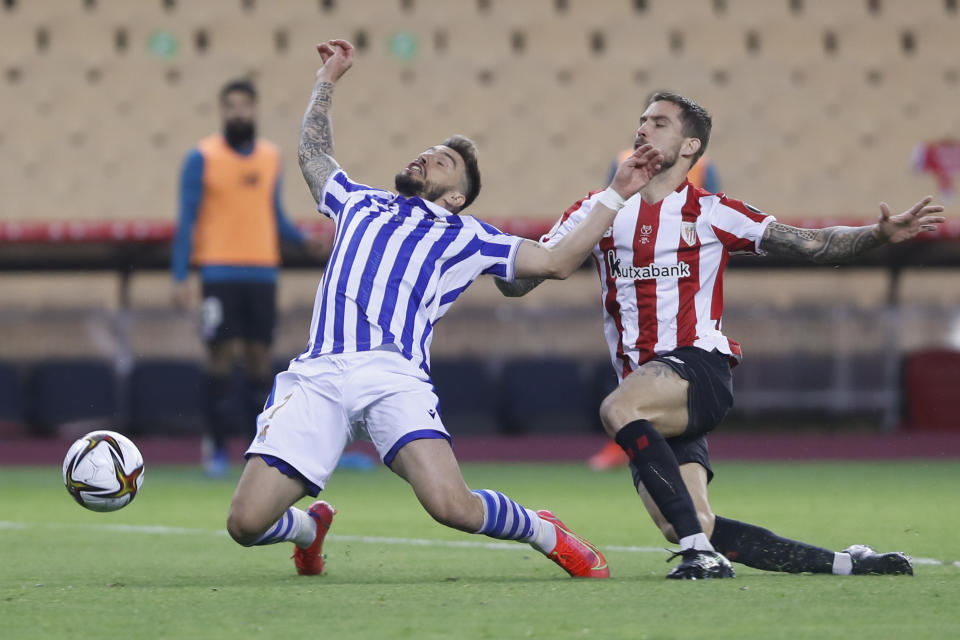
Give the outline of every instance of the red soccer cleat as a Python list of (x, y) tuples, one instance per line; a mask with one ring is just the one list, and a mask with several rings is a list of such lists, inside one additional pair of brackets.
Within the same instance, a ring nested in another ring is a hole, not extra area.
[(603, 448), (588, 459), (588, 466), (595, 471), (601, 471), (619, 468), (626, 466), (629, 462), (627, 456), (621, 447), (615, 441), (609, 441)]
[(325, 537), (332, 523), (333, 516), (338, 512), (326, 501), (315, 501), (306, 512), (316, 521), (317, 527), (316, 535), (310, 546), (306, 548), (295, 547), (293, 557), (299, 575), (321, 575), (324, 567), (324, 557), (322, 553), (322, 545)]
[(549, 510), (540, 510), (535, 513), (543, 519), (555, 525), (557, 532), (557, 541), (555, 549), (547, 556), (566, 571), (571, 577), (580, 578), (609, 578), (610, 574), (606, 559), (598, 549), (590, 543), (574, 533)]

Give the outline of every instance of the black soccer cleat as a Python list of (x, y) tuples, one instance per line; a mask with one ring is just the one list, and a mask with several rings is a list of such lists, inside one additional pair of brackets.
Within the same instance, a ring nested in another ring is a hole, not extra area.
[(721, 578), (735, 578), (735, 573), (729, 560), (723, 555), (715, 551), (705, 551), (693, 549), (686, 549), (674, 553), (667, 561), (668, 563), (678, 556), (682, 556), (682, 562), (668, 573), (667, 579), (686, 579), (691, 580)]
[(851, 556), (853, 562), (852, 573), (856, 575), (872, 574), (877, 575), (913, 575), (913, 567), (910, 556), (900, 552), (878, 553), (870, 546), (857, 544), (842, 550)]

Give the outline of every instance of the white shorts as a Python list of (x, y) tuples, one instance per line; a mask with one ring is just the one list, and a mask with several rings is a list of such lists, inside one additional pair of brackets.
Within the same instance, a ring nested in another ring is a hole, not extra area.
[(450, 438), (438, 412), (438, 400), (428, 375), (399, 353), (385, 350), (371, 351), (322, 356), (304, 361), (292, 361), (288, 369), (276, 376), (273, 389), (263, 411), (257, 418), (257, 434), (246, 453), (273, 456), (287, 463), (308, 481), (322, 489), (336, 467), (344, 449), (356, 439), (370, 440), (387, 467), (401, 447), (412, 440), (427, 438)]

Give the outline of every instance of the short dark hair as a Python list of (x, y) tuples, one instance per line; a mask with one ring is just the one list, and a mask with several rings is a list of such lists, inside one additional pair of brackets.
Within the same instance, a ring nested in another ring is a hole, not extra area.
[(235, 92), (241, 92), (247, 94), (253, 101), (257, 101), (257, 92), (253, 83), (247, 79), (236, 79), (230, 81), (223, 86), (220, 92), (219, 97), (221, 104), (225, 100), (228, 94)]
[(478, 164), (478, 150), (476, 144), (470, 139), (462, 135), (452, 135), (441, 143), (455, 151), (464, 159), (466, 183), (464, 191), (465, 201), (460, 210), (465, 209), (475, 200), (480, 191), (481, 185), (481, 179)]
[(701, 106), (689, 98), (667, 91), (659, 91), (652, 94), (648, 100), (648, 105), (658, 101), (668, 101), (678, 106), (681, 110), (682, 132), (685, 137), (696, 138), (701, 141), (700, 149), (693, 155), (692, 164), (695, 164), (704, 153), (708, 145), (712, 127), (712, 119), (709, 113)]

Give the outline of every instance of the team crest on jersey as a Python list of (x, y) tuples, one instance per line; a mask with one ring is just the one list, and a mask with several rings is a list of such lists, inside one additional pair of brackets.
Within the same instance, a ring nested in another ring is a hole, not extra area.
[(696, 222), (681, 222), (681, 237), (688, 246), (692, 246), (696, 244), (697, 239)]
[(640, 240), (641, 244), (645, 245), (650, 242), (651, 236), (653, 229), (652, 225), (641, 225), (640, 230), (641, 235)]

